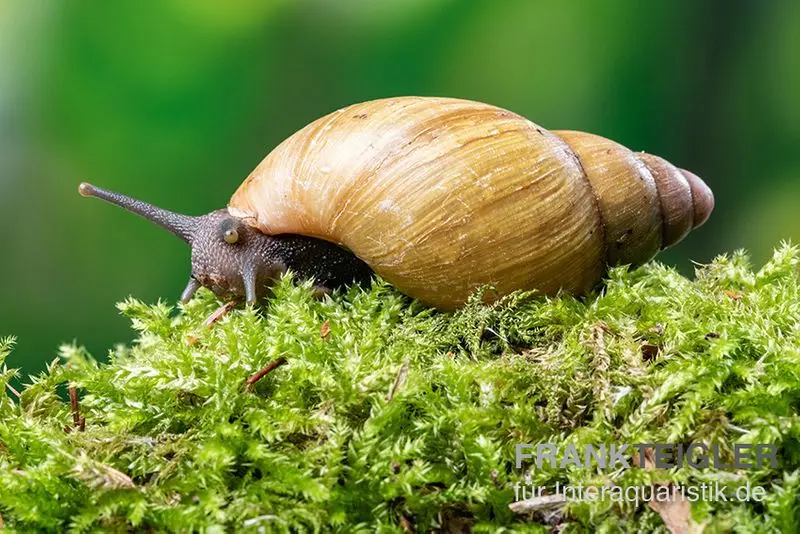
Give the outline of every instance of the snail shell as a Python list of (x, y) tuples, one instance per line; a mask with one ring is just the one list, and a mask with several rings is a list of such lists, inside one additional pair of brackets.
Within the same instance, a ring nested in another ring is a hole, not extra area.
[(570, 131), (549, 131), (512, 112), (486, 104), (450, 98), (402, 97), (358, 103), (320, 118), (285, 140), (260, 163), (233, 195), (228, 210), (267, 234), (301, 234), (325, 239), (346, 247), (404, 293), (445, 311), (460, 306), (479, 285), (492, 284), (500, 296), (521, 289), (535, 289), (548, 295), (562, 290), (579, 295), (598, 283), (609, 265), (643, 263), (705, 222), (714, 206), (711, 191), (699, 178), (653, 155), (633, 152), (610, 140), (592, 134)]

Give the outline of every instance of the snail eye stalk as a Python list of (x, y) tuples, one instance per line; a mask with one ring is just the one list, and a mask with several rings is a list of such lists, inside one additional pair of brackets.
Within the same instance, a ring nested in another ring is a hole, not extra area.
[(226, 242), (230, 244), (234, 244), (238, 241), (239, 237), (237, 230), (233, 229), (228, 229), (223, 233), (223, 238)]

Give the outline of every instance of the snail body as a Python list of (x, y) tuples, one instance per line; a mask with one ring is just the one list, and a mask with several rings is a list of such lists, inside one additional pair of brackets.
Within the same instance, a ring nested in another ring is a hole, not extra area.
[[(324, 287), (368, 279), (364, 264), (405, 293), (444, 311), (459, 307), (479, 287), (490, 283), (499, 297), (519, 289), (534, 289), (549, 295), (561, 290), (580, 295), (596, 284), (611, 264), (640, 265), (705, 222), (713, 208), (712, 192), (698, 177), (650, 154), (636, 153), (604, 137), (574, 131), (549, 131), (512, 112), (477, 102), (447, 98), (401, 97), (356, 104), (322, 117), (286, 139), (256, 167), (234, 194), (222, 219), (193, 244), (193, 285), (227, 286), (229, 293), (258, 298), (274, 276), (288, 268), (300, 273), (311, 256), (323, 267), (327, 261), (315, 256), (317, 247), (341, 269), (326, 281), (311, 273)], [(264, 239), (304, 239), (307, 256), (289, 261), (256, 255), (243, 242), (227, 243), (222, 227), (226, 225), (248, 236), (248, 244)], [(220, 279), (247, 279), (251, 263), (264, 263), (253, 289)], [(199, 255), (212, 259), (199, 266), (194, 260), (196, 248), (213, 251)], [(227, 245), (229, 254), (212, 252)], [(200, 225), (201, 216), (184, 225)]]

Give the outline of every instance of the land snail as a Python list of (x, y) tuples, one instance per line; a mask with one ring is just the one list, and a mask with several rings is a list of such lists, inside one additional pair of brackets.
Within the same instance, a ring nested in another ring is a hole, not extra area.
[(312, 278), (322, 290), (370, 280), (373, 271), (406, 294), (443, 311), (460, 307), (478, 287), (493, 286), (493, 299), (518, 290), (536, 290), (548, 296), (563, 291), (581, 295), (596, 285), (611, 265), (621, 264), (640, 265), (706, 221), (715, 204), (711, 191), (700, 178), (656, 156), (630, 150), (604, 137), (575, 131), (549, 131), (512, 112), (482, 103), (451, 98), (399, 97), (365, 102), (340, 109), (307, 125), (270, 152), (233, 194), (227, 208), (197, 217), (176, 214), (120, 194), (81, 183), (80, 194), (101, 198), (150, 219), (190, 243), (192, 250), (192, 274), (181, 300), (189, 300), (202, 285), (222, 297), (243, 296), (251, 303), (263, 297), (274, 280), (288, 269), (301, 278)]

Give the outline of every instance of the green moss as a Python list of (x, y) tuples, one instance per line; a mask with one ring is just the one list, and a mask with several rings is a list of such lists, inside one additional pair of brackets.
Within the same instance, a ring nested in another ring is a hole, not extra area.
[[(21, 530), (202, 530), (213, 532), (235, 529), (360, 531), (449, 528), (547, 530), (543, 517), (516, 516), (508, 507), (524, 474), (513, 466), (516, 443), (717, 443), (728, 457), (735, 442), (776, 444), (779, 466), (751, 470), (677, 469), (531, 469), (531, 483), (552, 486), (557, 483), (639, 485), (668, 480), (682, 484), (722, 481), (733, 487), (747, 483), (767, 488), (765, 502), (694, 502), (691, 517), (708, 531), (787, 531), (800, 524), (797, 502), (800, 460), (800, 252), (787, 244), (757, 273), (740, 252), (698, 269), (694, 282), (655, 262), (633, 272), (615, 268), (601, 293), (579, 300), (566, 296), (548, 300), (520, 293), (487, 308), (476, 301), (453, 315), (428, 310), (383, 284), (316, 301), (309, 286), (282, 281), (265, 309), (235, 309), (209, 329), (202, 323), (220, 305), (207, 291), (180, 310), (130, 299), (118, 306), (140, 334), (133, 346), (114, 348), (108, 364), (99, 364), (79, 347), (63, 347), (59, 358), (21, 392), (21, 399), (0, 395), (0, 515), (7, 528)], [(608, 502), (572, 502), (546, 520), (559, 522), (566, 531), (665, 528), (660, 515), (649, 506)], [(69, 383), (77, 387), (86, 432), (76, 429), (66, 391)], [(248, 389), (245, 379), (281, 356), (288, 360)], [(12, 340), (0, 342), (0, 365), (11, 347)], [(4, 390), (14, 371), (2, 369), (0, 387)]]

